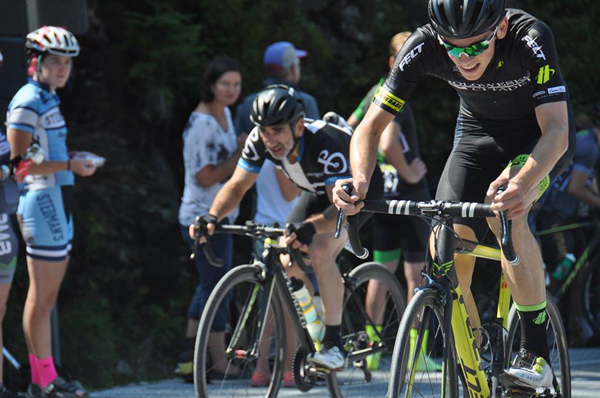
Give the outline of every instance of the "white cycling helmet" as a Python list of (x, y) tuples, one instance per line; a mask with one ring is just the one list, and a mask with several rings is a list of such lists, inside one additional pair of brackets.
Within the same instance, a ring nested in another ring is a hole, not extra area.
[(51, 54), (72, 57), (78, 56), (80, 51), (80, 47), (77, 40), (73, 34), (65, 29), (60, 27), (50, 26), (44, 26), (28, 34), (26, 38), (26, 48), (42, 53), (47, 52)]

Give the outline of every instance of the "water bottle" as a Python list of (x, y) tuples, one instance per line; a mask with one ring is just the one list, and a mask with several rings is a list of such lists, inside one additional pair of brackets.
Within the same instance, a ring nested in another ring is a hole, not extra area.
[(323, 319), (323, 310), (321, 298), (319, 294), (315, 294), (315, 295), (313, 298), (313, 303), (315, 307), (317, 312), (317, 316), (321, 319)]
[(324, 331), (324, 327), (323, 323), (317, 314), (317, 310), (313, 302), (313, 299), (310, 293), (301, 280), (292, 277), (291, 280), (293, 294), (296, 298), (301, 308), (307, 324), (307, 329), (313, 341), (318, 341), (322, 339)]
[(313, 302), (316, 309), (317, 315), (317, 320), (311, 324), (309, 328), (309, 332), (314, 342), (318, 342), (322, 341), (325, 333), (325, 326), (324, 322), (323, 309), (320, 295), (314, 295)]
[(552, 274), (552, 278), (557, 281), (562, 281), (567, 275), (575, 262), (575, 258), (573, 254), (567, 253), (565, 256), (556, 267)]

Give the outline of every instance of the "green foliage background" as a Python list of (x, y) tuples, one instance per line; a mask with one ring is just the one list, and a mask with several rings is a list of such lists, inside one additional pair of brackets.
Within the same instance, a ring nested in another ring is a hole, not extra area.
[[(205, 65), (215, 56), (226, 55), (236, 58), (244, 68), (244, 96), (258, 89), (264, 76), (262, 57), (265, 47), (274, 41), (288, 40), (311, 54), (303, 62), (301, 88), (317, 97), (322, 114), (331, 109), (348, 116), (371, 86), (387, 71), (387, 44), (392, 34), (426, 24), (426, 0), (339, 0), (220, 0), (90, 0), (90, 30), (80, 40), (82, 47), (70, 85), (59, 93), (69, 128), (69, 148), (90, 150), (108, 158), (108, 164), (92, 178), (78, 179), (74, 249), (59, 303), (63, 366), (89, 386), (98, 387), (134, 380), (168, 376), (175, 365), (182, 339), (188, 303), (198, 278), (180, 237), (177, 212), (183, 185), (183, 172), (181, 135), (189, 114), (199, 100), (200, 82)], [(547, 22), (554, 31), (562, 69), (577, 112), (590, 113), (599, 92), (600, 43), (595, 26), (600, 17), (600, 3), (587, 0), (528, 0), (511, 2)], [(451, 146), (458, 103), (456, 94), (444, 83), (432, 79), (424, 80), (411, 99), (417, 119), (423, 155), (434, 181), (439, 174)], [(24, 264), (20, 264), (4, 325), (7, 345), (24, 363), (27, 356), (19, 323), (28, 282)]]

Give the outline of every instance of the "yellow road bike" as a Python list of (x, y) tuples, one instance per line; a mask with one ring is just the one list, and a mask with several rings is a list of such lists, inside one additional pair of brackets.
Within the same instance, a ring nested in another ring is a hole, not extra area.
[[(391, 378), (387, 397), (457, 397), (462, 393), (466, 397), (478, 398), (497, 397), (571, 397), (570, 368), (566, 337), (559, 311), (551, 296), (547, 293), (547, 314), (546, 327), (551, 363), (555, 375), (552, 388), (540, 391), (511, 386), (503, 386), (499, 380), (499, 375), (510, 366), (510, 360), (520, 340), (520, 327), (516, 308), (511, 305), (511, 296), (504, 276), (500, 278), (499, 298), (496, 319), (480, 328), (481, 342), (478, 346), (467, 312), (463, 296), (454, 267), (454, 252), (499, 261), (503, 251), (508, 261), (519, 262), (512, 247), (510, 228), (511, 224), (502, 213), (502, 250), (461, 239), (452, 229), (452, 217), (494, 217), (495, 213), (485, 204), (443, 201), (418, 202), (399, 200), (364, 201), (363, 211), (394, 215), (421, 216), (432, 220), (432, 230), (435, 235), (435, 252), (433, 258), (429, 260), (422, 274), (427, 283), (418, 289), (404, 313), (397, 336), (392, 359)], [(363, 254), (357, 230), (348, 229), (354, 253)], [(441, 372), (437, 371), (431, 358), (441, 357)], [(411, 328), (413, 336), (411, 344)]]

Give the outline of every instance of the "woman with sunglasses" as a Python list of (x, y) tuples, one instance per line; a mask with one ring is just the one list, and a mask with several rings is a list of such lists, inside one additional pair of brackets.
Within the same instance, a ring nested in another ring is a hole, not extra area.
[[(522, 10), (506, 8), (506, 0), (429, 0), (430, 23), (416, 30), (398, 54), (394, 67), (375, 97), (365, 117), (356, 130), (351, 143), (351, 166), (356, 194), (351, 197), (340, 190), (341, 180), (334, 191), (336, 204), (351, 214), (361, 208), (353, 203), (367, 193), (370, 173), (376, 163), (377, 147), (382, 130), (400, 111), (422, 77), (433, 76), (448, 82), (461, 98), (455, 133), (454, 145), (439, 183), (436, 199), (492, 203), (493, 210), (507, 210), (509, 218), (513, 220), (513, 243), (522, 263), (515, 267), (503, 260), (503, 269), (520, 315), (522, 335), (521, 349), (511, 368), (501, 376), (504, 383), (531, 388), (551, 387), (553, 375), (548, 356), (545, 328), (545, 289), (541, 255), (526, 221), (531, 206), (547, 186), (568, 164), (574, 149), (575, 130), (568, 92), (560, 72), (552, 31), (545, 23)], [(457, 255), (455, 264), (472, 325), (479, 326), (479, 318), (469, 289), (475, 260)], [(456, 230), (463, 239), (482, 240), (489, 227), (483, 219), (459, 219), (454, 220)], [(500, 227), (496, 220), (490, 219), (489, 226), (497, 236)], [(497, 194), (499, 186), (507, 186), (503, 193)]]

